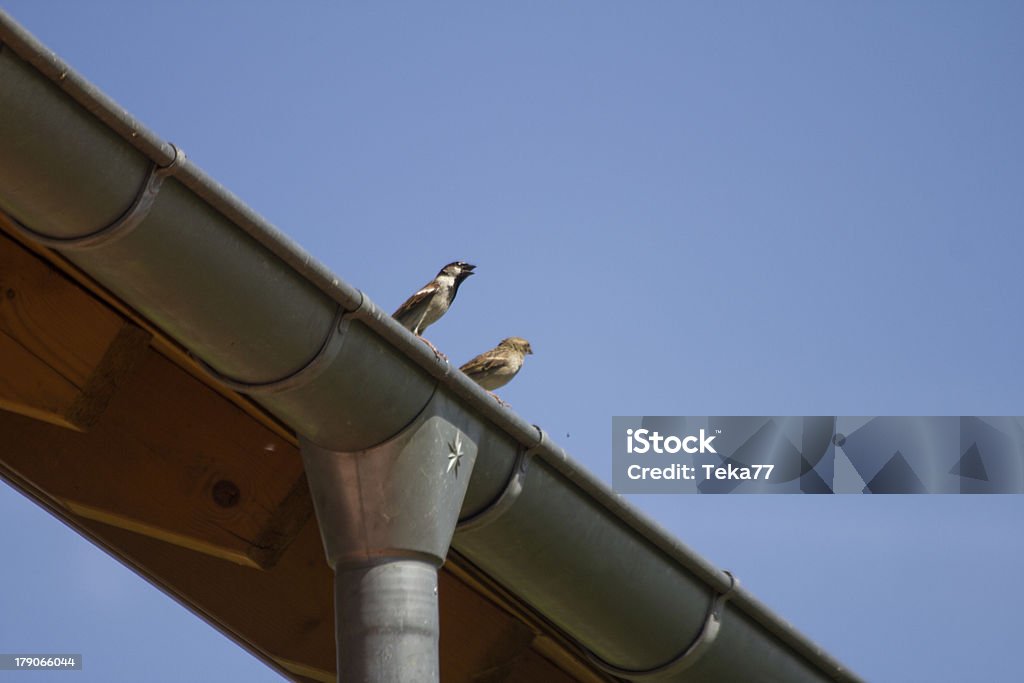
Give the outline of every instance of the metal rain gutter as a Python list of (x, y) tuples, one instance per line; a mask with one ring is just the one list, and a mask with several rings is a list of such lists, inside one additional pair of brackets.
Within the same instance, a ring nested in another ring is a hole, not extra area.
[[(351, 635), (339, 634), (339, 676), (344, 646), (365, 646), (379, 619), (393, 619), (392, 602), (352, 592), (351, 572), (372, 573), (379, 564), (412, 568), (380, 584), (409, 597), (423, 593), (431, 583), (422, 568), (437, 569), (450, 545), (570, 637), (596, 667), (619, 679), (642, 681), (709, 681), (722, 680), (857, 681), (861, 679), (753, 598), (731, 575), (716, 568), (626, 504), (534, 426), (503, 407), (375, 306), (362, 292), (343, 282), (76, 73), (0, 10), (0, 212), (28, 238), (56, 250), (180, 342), (223, 383), (250, 396), (298, 433), (329, 561), (335, 569), (339, 619), (348, 605), (359, 606)], [(429, 528), (389, 528), (358, 539), (344, 524), (345, 516), (361, 514), (376, 524), (411, 484), (405, 479), (375, 506), (338, 512), (343, 487), (388, 482), (399, 472), (436, 497), (438, 513)], [(425, 641), (410, 632), (359, 651), (369, 667), (389, 648), (435, 649), (434, 660), (404, 680), (430, 680), (436, 667), (436, 624), (424, 624)], [(454, 449), (464, 466), (459, 484), (406, 471), (408, 453), (428, 454), (448, 473)], [(352, 677), (388, 676), (387, 669), (369, 669)], [(430, 605), (409, 607), (429, 622)]]

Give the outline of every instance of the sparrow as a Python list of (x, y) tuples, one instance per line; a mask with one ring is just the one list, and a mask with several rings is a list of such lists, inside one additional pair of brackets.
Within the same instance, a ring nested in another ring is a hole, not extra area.
[[(433, 280), (429, 282), (405, 301), (392, 316), (403, 326), (419, 337), (432, 324), (442, 317), (448, 310), (455, 298), (461, 283), (473, 273), (475, 266), (461, 261), (456, 261), (444, 266)], [(423, 340), (440, 356), (440, 352), (427, 339)]]
[[(493, 349), (477, 356), (463, 365), (460, 370), (472, 379), (479, 385), (490, 392), (507, 384), (521, 369), (525, 356), (533, 353), (529, 342), (525, 339), (518, 337), (510, 337), (503, 340)], [(496, 400), (505, 405), (505, 403), (492, 393)]]

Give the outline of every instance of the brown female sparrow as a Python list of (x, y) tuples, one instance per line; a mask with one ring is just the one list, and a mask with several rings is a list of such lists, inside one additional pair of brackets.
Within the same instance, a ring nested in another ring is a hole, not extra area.
[[(485, 390), (491, 391), (507, 384), (521, 369), (525, 356), (533, 353), (529, 341), (519, 337), (510, 337), (503, 340), (493, 349), (477, 356), (459, 368)], [(502, 401), (495, 396), (496, 400), (505, 405)]]

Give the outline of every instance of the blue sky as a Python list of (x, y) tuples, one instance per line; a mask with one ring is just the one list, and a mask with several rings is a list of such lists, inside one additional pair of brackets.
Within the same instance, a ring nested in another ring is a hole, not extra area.
[[(375, 302), (391, 310), (449, 260), (463, 259), (479, 265), (449, 316), (428, 331), (433, 342), (459, 363), (512, 334), (529, 338), (536, 353), (502, 394), (524, 417), (543, 426), (584, 465), (609, 481), (611, 415), (1021, 414), (1024, 200), (1024, 105), (1020, 81), (1024, 6), (1014, 2), (776, 3), (283, 3), (163, 3), (0, 0), (3, 7), (91, 81)], [(815, 497), (778, 496), (634, 496), (632, 501), (870, 681), (1011, 681), (1020, 677), (1015, 644), (1024, 602), (1021, 496)], [(0, 570), (0, 650), (82, 651), (88, 663), (80, 681), (209, 680), (277, 680), (276, 674), (10, 490), (0, 489), (0, 537), (10, 549)], [(161, 670), (169, 645), (184, 655), (180, 671)]]

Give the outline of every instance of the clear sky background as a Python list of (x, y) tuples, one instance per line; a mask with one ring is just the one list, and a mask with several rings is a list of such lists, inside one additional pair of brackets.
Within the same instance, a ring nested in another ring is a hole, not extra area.
[[(1022, 252), (1024, 248), (1024, 4), (1017, 2), (584, 2), (456, 3), (194, 2), (168, 3), (0, 0), (0, 5), (95, 84), (375, 302), (390, 311), (449, 260), (478, 264), (450, 314), (427, 335), (457, 363), (512, 335), (528, 337), (537, 353), (502, 394), (525, 418), (542, 425), (585, 466), (610, 482), (610, 419), (612, 415), (1022, 414)], [(1024, 611), (1024, 496), (654, 496), (630, 499), (869, 681), (1020, 681), (1021, 615)], [(0, 651), (81, 652), (87, 671), (53, 676), (58, 681), (280, 680), (276, 674), (7, 487), (0, 486)], [(0, 674), (0, 680), (44, 680), (43, 675)]]

